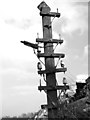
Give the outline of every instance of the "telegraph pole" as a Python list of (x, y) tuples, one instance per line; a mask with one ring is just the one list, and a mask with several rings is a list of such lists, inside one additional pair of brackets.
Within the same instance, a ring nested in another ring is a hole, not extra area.
[[(59, 39), (60, 40), (54, 39), (52, 39), (52, 24), (51, 17), (58, 17), (58, 18), (60, 17), (60, 13), (56, 12), (50, 12), (51, 10), (49, 6), (44, 2), (41, 2), (39, 6), (38, 4), (38, 8), (40, 11), (40, 16), (42, 16), (42, 20), (43, 34), (43, 38), (37, 38), (36, 40), (37, 44), (35, 44), (25, 41), (21, 41), (22, 44), (23, 42), (23, 44), (33, 48), (34, 50), (37, 49), (37, 56), (39, 59), (40, 60), (41, 57), (43, 57), (45, 61), (45, 70), (41, 70), (41, 67), (40, 62), (38, 63), (39, 71), (38, 69), (38, 74), (43, 75), (43, 76), (46, 75), (46, 86), (42, 86), (40, 81), (40, 86), (38, 86), (38, 88), (40, 91), (43, 90), (47, 93), (47, 105), (41, 105), (42, 109), (45, 106), (47, 106), (48, 112), (48, 120), (54, 119), (58, 118), (58, 105), (57, 90), (68, 89), (69, 89), (69, 86), (66, 85), (65, 78), (64, 81), (65, 86), (58, 86), (57, 83), (56, 76), (56, 72), (62, 72), (66, 73), (64, 72), (68, 69), (67, 68), (66, 69), (62, 63), (61, 68), (56, 68), (54, 59), (57, 58), (60, 60), (60, 59), (65, 57), (65, 55), (61, 53), (54, 53), (53, 43), (54, 44), (62, 44), (63, 42), (63, 40)], [(41, 53), (38, 48), (44, 48), (44, 53)], [(39, 46), (38, 42), (39, 43), (43, 43), (44, 45), (44, 47)]]
[(56, 83), (56, 77), (55, 73), (58, 72), (65, 72), (66, 70), (66, 68), (62, 68), (56, 69), (55, 66), (54, 58), (64, 58), (65, 55), (63, 54), (54, 54), (53, 47), (53, 43), (61, 43), (59, 44), (63, 43), (63, 40), (52, 39), (52, 30), (51, 17), (60, 17), (60, 13), (56, 12), (57, 13), (53, 12), (50, 12), (51, 9), (50, 8), (45, 2), (41, 2), (41, 3), (38, 7), (38, 8), (40, 11), (40, 16), (42, 16), (42, 20), (43, 34), (43, 39), (36, 38), (36, 42), (40, 42), (44, 43), (44, 53), (38, 53), (38, 57), (44, 57), (45, 59), (45, 70), (39, 71), (37, 72), (40, 74), (46, 74), (46, 86), (39, 86), (38, 88), (39, 90), (43, 90), (47, 91), (47, 99), (48, 115), (48, 120), (52, 118), (58, 118), (58, 111), (57, 94), (57, 89), (62, 89), (61, 86), (57, 86)]

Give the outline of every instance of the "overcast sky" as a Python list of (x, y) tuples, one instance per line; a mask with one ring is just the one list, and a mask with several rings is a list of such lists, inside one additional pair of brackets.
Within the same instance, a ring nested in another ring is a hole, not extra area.
[[(2, 115), (19, 115), (22, 113), (32, 112), (37, 111), (40, 109), (40, 105), (46, 103), (46, 96), (44, 92), (39, 93), (38, 88), (40, 76), (37, 73), (37, 64), (38, 60), (34, 54), (32, 48), (27, 47), (20, 43), (21, 40), (24, 40), (29, 41), (35, 43), (37, 35), (37, 33), (39, 33), (39, 37), (42, 38), (42, 20), (40, 15), (39, 14), (40, 11), (36, 8), (41, 2), (43, 0), (0, 0), (0, 101), (1, 99), (0, 105), (2, 109), (0, 111), (2, 111)], [(67, 69), (66, 76), (62, 73), (58, 74), (57, 77), (58, 83), (62, 83), (62, 76), (65, 76), (67, 78), (68, 84), (75, 84), (76, 80), (79, 81), (83, 81), (87, 78), (88, 74), (88, 0), (82, 0), (82, 2), (79, 2), (79, 0), (62, 0), (51, 0), (45, 0), (47, 4), (51, 7), (51, 11), (56, 12), (57, 7), (58, 8), (60, 13), (61, 13), (61, 17), (59, 18), (55, 18), (53, 22), (53, 38), (59, 38), (59, 34), (61, 34), (61, 36), (64, 40), (64, 42), (60, 47), (60, 45), (56, 48), (56, 52), (58, 52), (65, 53), (66, 57), (63, 60)]]

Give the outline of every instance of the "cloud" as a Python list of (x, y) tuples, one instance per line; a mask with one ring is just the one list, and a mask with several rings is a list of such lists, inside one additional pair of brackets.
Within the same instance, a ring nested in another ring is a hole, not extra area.
[(21, 85), (16, 85), (9, 90), (12, 92), (5, 94), (7, 93), (3, 94), (3, 115), (8, 115), (10, 116), (19, 115), (23, 113), (34, 112), (39, 110), (37, 109), (41, 109), (40, 108), (41, 103), (45, 102), (45, 94), (39, 92), (37, 86), (22, 85), (20, 84)]
[(56, 26), (55, 30), (59, 32), (63, 32), (61, 33), (72, 35), (72, 33), (77, 31), (78, 30), (80, 35), (82, 35), (87, 29), (88, 31), (88, 3), (84, 5), (84, 3), (78, 4), (79, 2), (74, 2), (76, 1), (72, 2), (68, 2), (69, 1), (65, 2), (57, 2), (57, 7), (58, 7), (61, 14), (61, 16), (58, 22), (58, 20), (53, 24)]
[[(64, 37), (63, 37), (57, 33), (58, 32), (53, 31), (52, 36), (53, 39), (62, 39), (63, 41), (64, 42), (60, 45), (59, 43), (55, 50), (55, 52), (59, 52), (60, 50), (64, 50), (65, 46), (66, 48), (67, 43)], [(56, 45), (55, 43), (54, 47), (54, 49)]]
[[(70, 1), (65, 0), (63, 1), (59, 1), (55, 2), (55, 1), (51, 4), (51, 1), (47, 1), (47, 5), (48, 3), (50, 7), (51, 6), (52, 10), (53, 10), (57, 9), (55, 7), (57, 6), (58, 7), (60, 12), (61, 12), (61, 16), (60, 20), (65, 22), (61, 25), (61, 28), (62, 32), (67, 33), (72, 32), (76, 30), (80, 29), (80, 30), (82, 34), (84, 30), (87, 29), (87, 6), (84, 6), (85, 3), (72, 0)], [(38, 6), (40, 3), (40, 1), (36, 1), (35, 3), (32, 1), (27, 0), (27, 3), (25, 0), (25, 2), (20, 0), (19, 2), (16, 0), (14, 3), (10, 0), (9, 1), (9, 2), (6, 2), (8, 6), (9, 3), (13, 6), (10, 6), (7, 10), (7, 12), (5, 8), (5, 11), (1, 6), (2, 12), (3, 10), (3, 15), (1, 15), (2, 17), (5, 21), (5, 23), (13, 25), (23, 29), (28, 29), (30, 26), (31, 25), (35, 23), (39, 23), (40, 21), (40, 16), (39, 16), (37, 7), (34, 7), (35, 5)], [(4, 4), (3, 1), (2, 4)], [(25, 10), (24, 8), (25, 6)], [(12, 8), (12, 12), (11, 10)], [(82, 4), (79, 4), (80, 3)], [(7, 9), (7, 6), (6, 7)]]
[[(7, 24), (7, 25), (3, 22), (0, 23), (1, 28), (0, 26), (0, 31), (2, 34), (0, 36), (0, 50), (1, 60), (2, 58), (7, 59), (14, 59), (15, 61), (19, 60), (19, 61), (23, 59), (24, 60), (28, 60), (32, 61), (36, 60), (33, 58), (37, 57), (33, 54), (33, 49), (24, 45), (19, 42), (22, 40), (24, 40), (29, 41), (35, 43), (36, 37), (37, 37), (37, 33), (39, 33), (39, 37), (43, 36), (42, 35), (42, 29), (40, 25), (41, 24), (35, 24), (31, 26), (28, 30), (19, 29), (15, 27), (13, 27)], [(37, 28), (39, 29), (36, 29)], [(31, 57), (32, 56), (34, 57)]]
[(88, 11), (86, 6), (78, 5), (74, 5), (76, 6), (71, 6), (68, 11), (67, 14), (65, 11), (64, 18), (66, 18), (66, 24), (62, 26), (62, 30), (64, 33), (69, 32), (67, 33), (72, 32), (73, 32), (77, 30), (80, 30), (81, 35), (86, 29), (87, 31), (88, 26), (88, 22), (87, 18), (88, 14)]
[(3, 15), (0, 17), (5, 18), (10, 18), (11, 17), (19, 19), (29, 17), (29, 18), (33, 16), (32, 12), (33, 14), (34, 12), (35, 11), (32, 11), (37, 9), (37, 8), (33, 6), (36, 6), (37, 2), (35, 2), (27, 0), (28, 1), (25, 0), (21, 1), (23, 0), (18, 0), (20, 1), (16, 0), (12, 2), (12, 0), (7, 0), (9, 1), (5, 0), (2, 0), (4, 1), (0, 1), (0, 7), (2, 11), (2, 12), (0, 10), (0, 13), (2, 13), (1, 15)]
[[(27, 29), (34, 24), (40, 22), (39, 16), (37, 10), (38, 12), (37, 6), (39, 3), (39, 1), (35, 1), (35, 2), (27, 0), (28, 1), (22, 0), (24, 1), (20, 0), (19, 1), (17, 0), (12, 2), (12, 0), (5, 0), (1, 2), (0, 3), (0, 19), (6, 23), (7, 24), (11, 25), (15, 27), (19, 27), (18, 28), (26, 30)], [(37, 7), (34, 7), (35, 6)]]
[(86, 82), (84, 81), (88, 78), (88, 74), (80, 74), (76, 76), (76, 82), (82, 82), (80, 83)]
[[(38, 78), (36, 72), (35, 74), (36, 69), (36, 65), (37, 59), (33, 52), (32, 48), (27, 47), (20, 43), (21, 40), (26, 40), (35, 43), (36, 37), (37, 37), (37, 33), (39, 33), (39, 37), (42, 38), (42, 23), (41, 16), (39, 16), (39, 12), (41, 12), (37, 9), (37, 5), (39, 5), (41, 1), (42, 0), (33, 1), (27, 0), (14, 0), (16, 1), (8, 0), (4, 0), (1, 2), (0, 0), (0, 33), (1, 31), (0, 40), (0, 72), (0, 78), (3, 79), (3, 90), (4, 108), (4, 112), (11, 114), (12, 113), (17, 113), (18, 109), (22, 112), (22, 105), (23, 107), (24, 108), (30, 106), (31, 112), (33, 107), (34, 111), (39, 104), (39, 107), (43, 98), (44, 100), (43, 95), (39, 97), (37, 91)], [(46, 0), (50, 7), (51, 6), (52, 11), (56, 9), (55, 7), (58, 7), (62, 15), (59, 22), (58, 18), (55, 24), (56, 25), (57, 24), (55, 32), (53, 33), (53, 37), (58, 39), (59, 37), (57, 33), (60, 33), (60, 27), (62, 27), (62, 32), (65, 33), (73, 32), (79, 28), (81, 31), (86, 24), (86, 18), (85, 13), (87, 15), (86, 7), (83, 5), (75, 5), (67, 2), (67, 3), (58, 4), (59, 0), (57, 4), (49, 0)], [(66, 39), (63, 44), (57, 49), (65, 48), (67, 44)], [(24, 105), (24, 100), (28, 100), (29, 102), (26, 101)], [(14, 96), (9, 98), (10, 94)], [(61, 21), (63, 21), (62, 26), (60, 22)], [(23, 94), (25, 97), (22, 99)], [(10, 110), (7, 110), (9, 106)], [(81, 23), (82, 24), (84, 25), (82, 27)], [(58, 30), (59, 32), (56, 31)], [(37, 101), (35, 100), (38, 99)]]
[(30, 19), (25, 19), (17, 20), (12, 18), (10, 19), (6, 19), (5, 22), (7, 24), (9, 24), (20, 28), (26, 30), (24, 29), (28, 29), (32, 24)]
[(76, 55), (73, 57), (75, 60), (80, 59), (79, 56), (80, 55)]
[(34, 93), (31, 91), (37, 91), (37, 86), (25, 85), (21, 85), (19, 86), (15, 86), (11, 89), (14, 90), (17, 95), (26, 95)]
[(22, 85), (18, 86), (14, 86), (13, 89), (18, 90), (27, 90), (25, 91), (36, 88), (36, 86), (26, 85)]
[(36, 68), (35, 65), (36, 67), (37, 63), (36, 65), (37, 61), (32, 61), (28, 60), (20, 61), (21, 60), (17, 61), (19, 60), (16, 61), (12, 59), (4, 59), (0, 60), (0, 69), (2, 69), (2, 70), (1, 74), (2, 73), (5, 71), (14, 71), (14, 69), (17, 73), (18, 71), (18, 70), (22, 72), (27, 72), (27, 74), (30, 73), (34, 73)]
[(22, 64), (22, 66), (23, 66), (25, 67), (21, 67), (19, 66), (11, 68), (9, 67), (6, 69), (2, 69), (1, 67), (2, 72), (1, 72), (0, 76), (2, 80), (3, 90), (4, 94), (7, 90), (8, 92), (10, 87), (11, 89), (11, 86), (13, 86), (21, 84), (21, 85), (24, 84), (28, 84), (32, 86), (33, 85), (37, 85), (39, 81), (38, 82), (39, 78), (36, 70), (33, 70), (35, 69), (30, 67), (28, 71), (28, 68)]

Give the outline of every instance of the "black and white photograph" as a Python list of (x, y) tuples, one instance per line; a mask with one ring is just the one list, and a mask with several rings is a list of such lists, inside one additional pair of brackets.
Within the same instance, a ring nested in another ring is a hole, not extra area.
[(90, 59), (90, 2), (89, 0), (26, 0), (0, 0), (0, 120), (62, 120), (90, 120), (90, 67), (89, 63)]

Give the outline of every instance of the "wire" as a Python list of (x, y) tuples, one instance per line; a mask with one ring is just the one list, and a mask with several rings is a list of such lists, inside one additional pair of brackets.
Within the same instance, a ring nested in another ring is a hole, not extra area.
[[(45, 66), (45, 64), (40, 60), (41, 59), (37, 57), (42, 64)], [(37, 56), (37, 55), (34, 48), (33, 51), (34, 49), (34, 54)]]
[(56, 48), (59, 43), (59, 41), (58, 41), (54, 49), (53, 48), (53, 52), (54, 52)]
[(41, 58), (38, 58), (41, 63), (45, 66), (45, 64), (39, 59)]
[(49, 25), (49, 28), (53, 22), (54, 18), (55, 19), (55, 15)]
[(55, 67), (57, 67), (57, 66), (59, 62), (61, 57), (60, 56)]
[(45, 78), (45, 74), (43, 74), (43, 78), (46, 83), (47, 83), (46, 79)]
[(53, 52), (54, 52), (58, 44), (58, 42), (53, 50)]
[[(59, 94), (60, 97), (61, 95), (63, 91), (64, 90), (59, 91), (61, 90), (58, 90)], [(59, 85), (57, 79), (56, 82), (57, 87)]]

